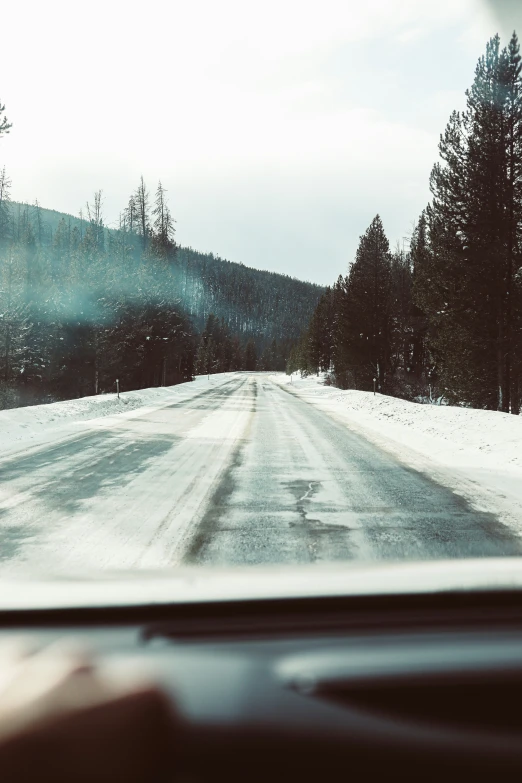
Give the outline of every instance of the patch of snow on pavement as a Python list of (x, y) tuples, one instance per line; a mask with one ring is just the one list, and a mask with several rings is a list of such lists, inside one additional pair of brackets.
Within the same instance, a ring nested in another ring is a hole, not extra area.
[(281, 373), (270, 377), (277, 383), (392, 453), (415, 469), (428, 473), (436, 480), (450, 487), (482, 510), (495, 511), (522, 531), (522, 417), (498, 412), (457, 407), (419, 404), (384, 395), (354, 390), (342, 390), (324, 384), (323, 377), (311, 376), (302, 379), (298, 372), (289, 377)]
[(60, 402), (4, 410), (0, 410), (0, 457), (8, 456), (22, 450), (48, 444), (77, 434), (82, 430), (98, 426), (108, 426), (120, 418), (141, 415), (145, 412), (175, 403), (187, 401), (210, 388), (221, 385), (231, 380), (233, 373), (221, 373), (209, 376), (197, 376), (195, 380), (174, 386), (153, 388), (121, 393), (119, 399), (117, 394), (104, 394)]

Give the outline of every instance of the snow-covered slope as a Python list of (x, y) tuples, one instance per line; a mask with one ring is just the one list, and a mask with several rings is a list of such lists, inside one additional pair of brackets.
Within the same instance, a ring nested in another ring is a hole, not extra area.
[(479, 507), (498, 511), (499, 507), (522, 527), (522, 417), (497, 412), (456, 407), (418, 404), (383, 395), (353, 390), (344, 391), (323, 384), (323, 379), (314, 376), (302, 379), (297, 372), (292, 377), (281, 374), (272, 376), (279, 384), (328, 413), (417, 469), (428, 472), (437, 480), (441, 480)]
[(225, 383), (231, 379), (232, 373), (211, 375), (209, 380), (206, 375), (197, 377), (194, 381), (170, 387), (153, 388), (121, 393), (119, 398), (114, 394), (92, 396), (68, 401), (4, 410), (0, 411), (0, 457), (11, 454), (26, 448), (35, 447), (57, 441), (86, 429), (98, 426), (107, 426), (117, 417), (131, 417), (162, 406), (189, 400), (211, 387)]

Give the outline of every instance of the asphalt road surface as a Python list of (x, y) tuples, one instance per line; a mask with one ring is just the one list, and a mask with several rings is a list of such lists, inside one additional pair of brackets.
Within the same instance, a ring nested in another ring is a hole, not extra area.
[(522, 553), (521, 540), (492, 515), (474, 510), (458, 495), (408, 467), (261, 374), (234, 374), (224, 383), (210, 386), (192, 399), (102, 425), (49, 446), (26, 451), (0, 461), (0, 569), (74, 572), (104, 568), (159, 568), (185, 563), (231, 565), (350, 560), (415, 559), (513, 555)]

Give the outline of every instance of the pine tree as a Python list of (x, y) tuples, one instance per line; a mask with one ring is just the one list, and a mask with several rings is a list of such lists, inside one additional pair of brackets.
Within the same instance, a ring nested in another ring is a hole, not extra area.
[(5, 115), (5, 105), (2, 104), (0, 100), (0, 137), (5, 134), (9, 134), (12, 124), (8, 122), (7, 118)]
[(391, 258), (391, 291), (390, 314), (390, 374), (396, 378), (396, 392), (400, 391), (400, 385), (403, 384), (402, 394), (408, 394), (407, 388), (413, 374), (412, 362), (413, 346), (412, 301), (412, 270), (410, 253), (397, 247)]
[(141, 175), (140, 182), (132, 200), (136, 215), (137, 221), (136, 231), (141, 237), (143, 252), (147, 248), (150, 232), (150, 225), (149, 216), (150, 212), (149, 199), (149, 193), (144, 182), (143, 176)]
[(43, 217), (41, 208), (37, 198), (34, 203), (33, 212), (33, 227), (35, 234), (36, 240), (39, 246), (42, 246), (45, 236), (45, 223)]
[(174, 220), (171, 215), (165, 196), (166, 192), (160, 181), (156, 192), (155, 205), (153, 213), (155, 219), (153, 225), (153, 239), (155, 252), (164, 259), (173, 258), (176, 249)]
[(6, 173), (5, 167), (0, 172), (0, 249), (10, 239), (12, 232), (12, 221), (10, 205), (10, 200), (11, 182)]
[(514, 358), (517, 352), (514, 337), (516, 279), (520, 268), (520, 231), (521, 187), (520, 178), (522, 127), (522, 89), (518, 40), (514, 33), (508, 49), (501, 50), (498, 35), (489, 41), (485, 54), (478, 62), (472, 87), (467, 93), (467, 106), (462, 115), (454, 111), (440, 143), (440, 152), (443, 163), (434, 167), (431, 180), (433, 203), (428, 213), (433, 256), (428, 284), (420, 295), (431, 321), (431, 331), (438, 327), (434, 344), (439, 357), (441, 376), (450, 399), (468, 402), (473, 405), (506, 411), (513, 410), (512, 400), (515, 378), (513, 374)]
[(86, 204), (86, 209), (89, 222), (90, 233), (89, 242), (92, 242), (100, 253), (104, 252), (105, 235), (102, 202), (103, 204), (102, 194), (102, 190), (97, 190), (94, 195), (94, 201), (92, 205), (88, 202)]
[(22, 257), (15, 247), (11, 246), (0, 264), (0, 379), (6, 386), (11, 387), (24, 374), (26, 367), (27, 340), (30, 330), (29, 312), (23, 296), (25, 284), (24, 266)]
[(505, 326), (500, 361), (504, 361), (503, 375), (502, 406), (504, 410), (510, 410), (515, 414), (519, 413), (522, 402), (522, 240), (520, 233), (522, 226), (522, 61), (517, 34), (513, 33), (504, 60), (503, 83), (506, 94), (505, 107), (506, 140), (507, 146), (507, 257), (505, 287)]
[(332, 348), (332, 330), (333, 326), (332, 311), (332, 291), (328, 287), (320, 299), (312, 317), (308, 331), (307, 346), (307, 351), (308, 355), (307, 362), (309, 368), (311, 372), (319, 373), (321, 371), (327, 371), (330, 369)]
[(425, 211), (423, 211), (414, 229), (410, 245), (410, 251), (412, 282), (412, 302), (411, 306), (412, 340), (411, 369), (415, 376), (419, 379), (424, 378), (427, 383), (432, 379), (435, 369), (429, 348), (428, 321), (422, 301), (422, 292), (428, 290), (430, 285), (429, 279), (431, 263), (428, 235), (428, 224)]
[(332, 345), (331, 356), (336, 384), (342, 388), (357, 387), (352, 370), (352, 361), (348, 350), (350, 342), (351, 328), (350, 316), (347, 305), (347, 288), (349, 277), (339, 276), (332, 290)]
[(354, 263), (351, 267), (346, 288), (346, 297), (345, 304), (348, 316), (345, 332), (342, 338), (346, 343), (345, 348), (358, 388), (369, 389), (373, 388), (373, 380), (375, 376), (378, 390), (385, 390), (387, 375), (390, 366), (391, 332), (390, 314), (391, 306), (391, 255), (380, 217), (377, 215), (361, 238)]

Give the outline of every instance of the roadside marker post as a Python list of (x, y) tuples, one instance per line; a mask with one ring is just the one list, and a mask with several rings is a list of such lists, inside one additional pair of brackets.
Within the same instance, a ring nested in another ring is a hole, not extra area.
[(116, 379), (117, 395), (118, 399), (120, 398), (119, 381), (119, 379)]

